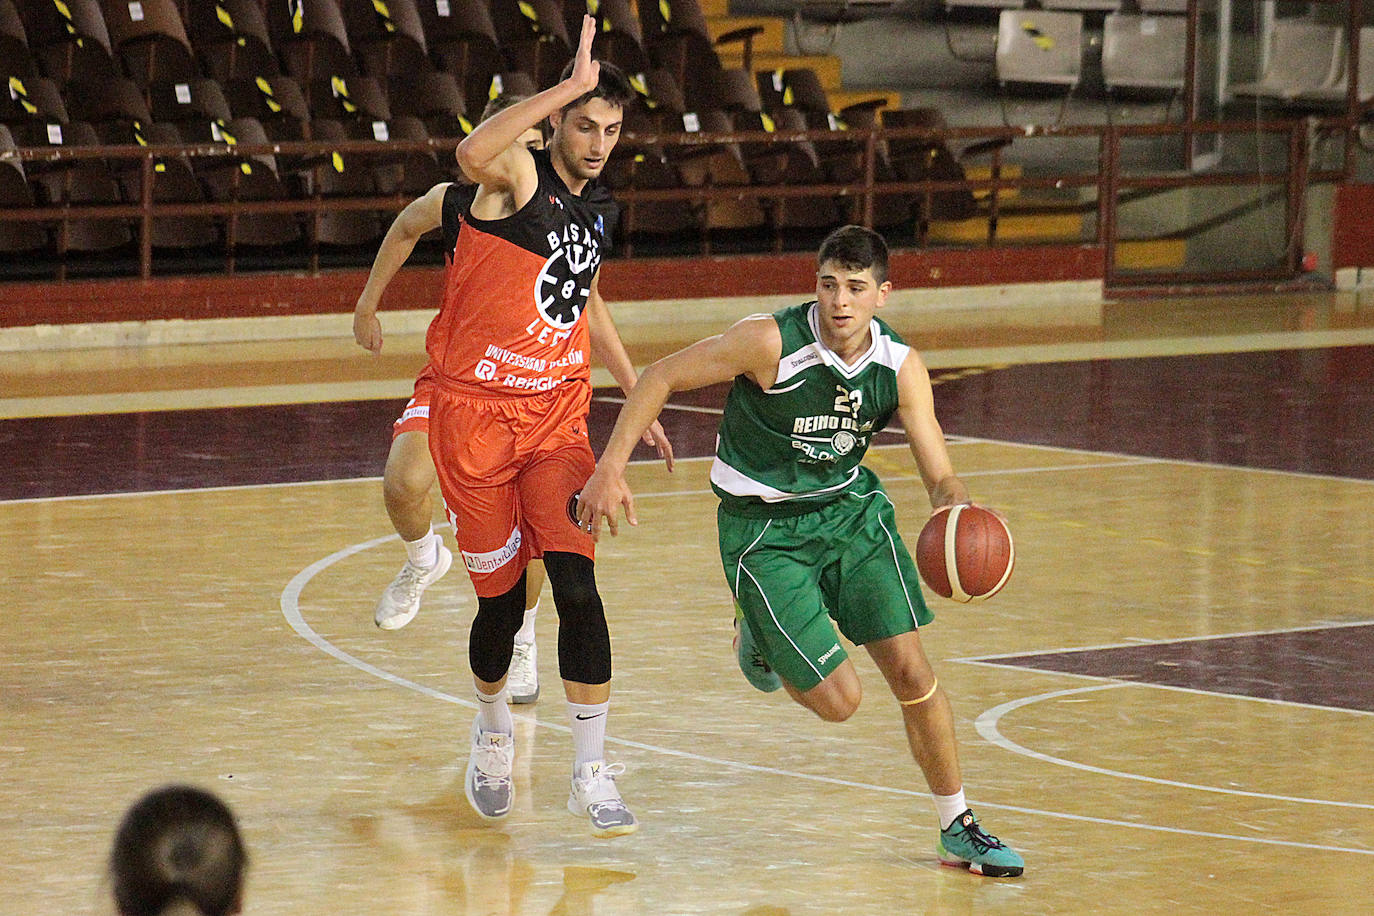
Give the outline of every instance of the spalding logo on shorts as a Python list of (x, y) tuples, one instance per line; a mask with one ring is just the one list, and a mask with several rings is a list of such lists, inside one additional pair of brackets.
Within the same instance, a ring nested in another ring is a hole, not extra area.
[(572, 494), (567, 503), (566, 507), (568, 516), (570, 520), (575, 527), (581, 528), (582, 526), (578, 518), (578, 502), (580, 495), (580, 491)]

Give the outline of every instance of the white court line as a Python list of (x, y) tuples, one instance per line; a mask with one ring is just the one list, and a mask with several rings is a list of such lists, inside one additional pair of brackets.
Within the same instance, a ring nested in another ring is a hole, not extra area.
[(1183, 782), (1099, 767), (1045, 754), (1025, 747), (1002, 734), (998, 727), (1000, 720), (1010, 712), (1036, 703), (1068, 696), (1131, 686), (1150, 686), (1131, 682), (1117, 682), (1086, 687), (1063, 689), (1026, 697), (1004, 703), (983, 712), (975, 721), (976, 730), (987, 741), (1010, 752), (1051, 764), (1106, 776), (1198, 791), (1293, 803), (1374, 810), (1374, 804), (1339, 801), (1265, 793)]
[[(298, 635), (330, 656), (366, 673), (392, 684), (444, 702), (475, 709), (475, 703), (414, 682), (357, 658), (332, 644), (311, 628), (300, 610), (300, 597), (308, 583), (318, 574), (341, 560), (395, 539), (398, 535), (389, 535), (346, 547), (310, 565), (294, 576), (283, 590), (280, 601), (283, 616)], [(977, 806), (1043, 817), (1172, 834), (1299, 849), (1374, 856), (1374, 849), (1368, 849), (1245, 836), (1134, 822), (982, 801), (976, 801)], [(915, 798), (928, 798), (928, 792), (860, 782), (707, 756), (688, 751), (607, 736), (605, 740), (614, 745), (742, 771), (781, 776), (786, 778)], [(563, 725), (514, 713), (515, 717), (536, 727), (567, 733), (570, 729)], [(685, 495), (680, 493), (660, 492), (643, 495), (647, 497)]]

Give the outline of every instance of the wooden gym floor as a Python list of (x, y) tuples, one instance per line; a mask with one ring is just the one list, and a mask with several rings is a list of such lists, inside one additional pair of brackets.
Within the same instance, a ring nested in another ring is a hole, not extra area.
[[(217, 790), (238, 812), (252, 855), (249, 914), (650, 914), (1367, 912), (1374, 869), (1374, 572), (1374, 306), (1350, 295), (1321, 295), (1094, 304), (1034, 302), (979, 313), (894, 307), (889, 318), (928, 357), (954, 460), (979, 500), (1005, 511), (1017, 539), (1017, 571), (1001, 596), (975, 607), (931, 599), (938, 618), (924, 639), (956, 709), (968, 796), (986, 825), (1025, 854), (1025, 878), (987, 881), (937, 865), (933, 808), (902, 740), (897, 710), (865, 656), (855, 656), (870, 694), (851, 722), (830, 726), (743, 681), (730, 652), (731, 605), (719, 569), (706, 473), (720, 389), (678, 401), (664, 416), (684, 461), (673, 476), (649, 461), (632, 467), (642, 524), (601, 547), (598, 568), (617, 658), (609, 748), (643, 828), (633, 837), (596, 841), (564, 808), (570, 749), (554, 664), (556, 619), (547, 596), (538, 622), (544, 697), (517, 710), (517, 804), (507, 823), (487, 828), (468, 811), (461, 789), (471, 711), (465, 635), (475, 602), (459, 569), (428, 591), (418, 620), (395, 634), (371, 626), (372, 605), (403, 559), (382, 507), (378, 481), (392, 420), (422, 358), (417, 337), (389, 340), (386, 358), (369, 359), (346, 340), (6, 355), (0, 363), (0, 599), (0, 914), (103, 912), (102, 865), (117, 817), (145, 789), (174, 780)], [(927, 507), (909, 455), (890, 434), (870, 454), (913, 540)], [(700, 327), (636, 322), (627, 337), (640, 363), (726, 322), (706, 318)], [(603, 438), (614, 418), (616, 391), (600, 391), (592, 429)]]

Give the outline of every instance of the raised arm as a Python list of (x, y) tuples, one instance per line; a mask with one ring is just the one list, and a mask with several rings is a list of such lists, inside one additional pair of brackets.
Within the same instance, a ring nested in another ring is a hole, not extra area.
[(935, 414), (932, 387), (927, 369), (915, 350), (911, 350), (898, 373), (899, 414), (912, 453), (934, 509), (969, 502), (968, 489), (955, 474), (942, 431)]
[(389, 228), (374, 259), (368, 278), (355, 306), (353, 327), (356, 343), (375, 354), (381, 352), (383, 337), (380, 322), (376, 315), (384, 290), (409, 257), (421, 235), (441, 226), (443, 199), (451, 183), (436, 184), (424, 195), (408, 204), (398, 215)]
[(648, 366), (629, 392), (606, 447), (591, 478), (584, 487), (578, 502), (578, 521), (598, 538), (603, 517), (612, 535), (618, 534), (617, 512), (623, 505), (627, 521), (637, 524), (632, 495), (623, 475), (636, 442), (655, 420), (672, 393), (697, 388), (747, 375), (766, 388), (773, 381), (781, 348), (781, 338), (775, 320), (769, 314), (742, 319), (723, 334), (701, 340)]
[(591, 48), (595, 35), (595, 18), (584, 16), (582, 30), (572, 72), (568, 78), (496, 114), (479, 124), (456, 148), (457, 162), (467, 177), (485, 188), (512, 194), (517, 208), (524, 205), (532, 196), (537, 185), (536, 167), (527, 149), (512, 146), (521, 134), (597, 87), (601, 65), (591, 58)]

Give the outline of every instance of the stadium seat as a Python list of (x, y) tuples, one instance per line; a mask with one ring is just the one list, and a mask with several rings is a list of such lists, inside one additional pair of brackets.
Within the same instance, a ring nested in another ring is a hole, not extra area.
[[(30, 176), (31, 183), (40, 190), (40, 204), (70, 204), (74, 205), (115, 204), (123, 202), (119, 189), (102, 159), (82, 159), (67, 162)], [(120, 218), (63, 218), (54, 232), (54, 244), (59, 257), (69, 251), (84, 252), (105, 252), (129, 244), (133, 238), (128, 221)], [(31, 135), (25, 146), (68, 147), (101, 145), (93, 125), (74, 121), (62, 126), (59, 132), (48, 131), (43, 135)]]
[(17, 9), (11, 0), (0, 0), (0, 77), (17, 76), (23, 78), (38, 76), (36, 65), (29, 48), (27, 34)]
[(332, 76), (354, 76), (358, 73), (341, 10), (336, 0), (294, 0), (290, 3), (281, 2), (269, 4), (267, 21), (273, 44), (283, 63), (285, 72), (303, 83)]
[(191, 80), (201, 75), (175, 0), (140, 0), (134, 3), (123, 0), (103, 0), (102, 7), (114, 50), (126, 73), (144, 87), (154, 81)]
[(92, 79), (117, 75), (118, 69), (113, 54), (109, 33), (97, 0), (65, 0), (61, 4), (50, 2), (26, 2), (20, 6), (30, 47), (44, 75), (61, 82), (71, 79)]
[(1119, 89), (1181, 91), (1184, 86), (1186, 71), (1187, 17), (1159, 16), (1112, 13), (1105, 17), (1102, 53), (1102, 68), (1105, 88), (1111, 93)]
[(40, 76), (24, 78), (13, 76), (8, 79), (8, 92), (0, 92), (0, 123), (15, 124), (33, 121), (63, 124), (69, 121), (67, 110), (56, 81)]
[[(34, 207), (36, 202), (21, 160), (0, 155), (0, 210)], [(0, 221), (0, 254), (30, 253), (46, 249), (48, 245), (47, 233), (40, 223)], [(14, 151), (18, 148), (8, 128), (0, 124), (0, 154)]]
[(342, 0), (342, 10), (351, 46), (365, 73), (382, 79), (394, 74), (413, 74), (432, 69), (421, 19), (416, 0)]
[(473, 112), (480, 111), (485, 102), (492, 75), (505, 69), (489, 7), (479, 0), (422, 0), (419, 10), (429, 52), (439, 69), (454, 76), (462, 90), (466, 109)]
[(1305, 19), (1281, 18), (1274, 21), (1272, 29), (1263, 37), (1267, 45), (1266, 67), (1257, 80), (1231, 85), (1231, 92), (1237, 95), (1252, 96), (1285, 101), (1291, 101), (1308, 94), (1317, 95), (1345, 85), (1345, 60), (1346, 44), (1343, 29), (1339, 26), (1322, 24)]
[[(197, 169), (212, 200), (220, 202), (276, 200), (286, 200), (298, 196), (281, 179), (275, 157), (267, 154), (248, 156), (225, 156), (205, 160)], [(231, 253), (239, 246), (276, 247), (299, 241), (302, 236), (298, 215), (289, 213), (232, 213), (225, 221), (225, 243)], [(266, 144), (268, 139), (262, 125), (252, 118), (238, 117), (216, 131), (217, 139), (231, 147), (237, 144)]]
[[(155, 162), (152, 180), (152, 198), (155, 203), (205, 203), (207, 198), (187, 156), (160, 156)], [(158, 216), (153, 219), (151, 244), (156, 249), (189, 249), (205, 248), (218, 244), (220, 237), (214, 218), (206, 216)], [(181, 142), (179, 132), (171, 124), (152, 124), (142, 133), (143, 139), (151, 146), (174, 146)], [(122, 169), (119, 179), (125, 199), (131, 202), (141, 202), (143, 172), (140, 167)]]
[(280, 72), (262, 9), (256, 0), (216, 0), (190, 4), (188, 25), (190, 38), (207, 75), (223, 83), (235, 78), (276, 75)]
[(492, 16), (500, 46), (509, 69), (524, 71), (533, 77), (538, 87), (543, 88), (556, 83), (566, 63), (571, 59), (573, 47), (557, 0), (492, 0)]

